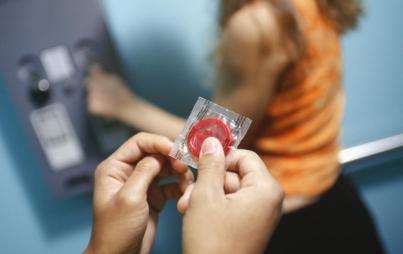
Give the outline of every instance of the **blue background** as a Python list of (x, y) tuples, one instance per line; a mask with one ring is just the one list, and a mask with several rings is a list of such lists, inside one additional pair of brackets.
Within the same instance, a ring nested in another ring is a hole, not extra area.
[[(130, 79), (138, 93), (175, 113), (186, 116), (198, 95), (208, 96), (213, 79), (212, 62), (209, 55), (214, 46), (216, 5), (210, 1), (204, 0), (185, 1), (104, 0), (105, 12), (112, 33)], [(80, 253), (89, 239), (91, 218), (91, 193), (63, 200), (53, 200), (50, 196), (29, 143), (26, 139), (4, 83), (0, 80), (0, 161), (1, 165), (0, 196), (0, 239), (1, 253)], [(343, 140), (344, 146), (352, 146), (403, 132), (403, 17), (401, 13), (403, 2), (398, 0), (382, 1), (366, 0), (367, 12), (358, 31), (350, 34), (343, 40), (347, 102)], [(375, 218), (386, 247), (390, 253), (403, 253), (403, 243), (401, 239), (403, 224), (400, 217), (403, 212), (403, 159), (399, 158), (351, 175)], [(180, 253), (180, 220), (173, 203), (169, 203), (166, 210), (162, 213), (154, 253)]]

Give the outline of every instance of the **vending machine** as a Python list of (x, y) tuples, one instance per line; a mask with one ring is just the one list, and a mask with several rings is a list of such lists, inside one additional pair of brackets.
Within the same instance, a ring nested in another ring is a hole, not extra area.
[(96, 0), (0, 0), (0, 74), (6, 85), (28, 137), (33, 151), (40, 164), (41, 172), (45, 176), (54, 196), (61, 197), (91, 190), (93, 173), (97, 164), (130, 136), (131, 132), (128, 128), (114, 121), (96, 118), (88, 114), (86, 107), (86, 91), (84, 81), (89, 67), (95, 63), (112, 72), (123, 74), (103, 17), (101, 3)]

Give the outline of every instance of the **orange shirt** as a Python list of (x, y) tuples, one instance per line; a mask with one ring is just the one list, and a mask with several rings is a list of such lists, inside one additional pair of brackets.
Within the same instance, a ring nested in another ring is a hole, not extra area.
[(316, 196), (330, 188), (337, 178), (340, 172), (338, 159), (340, 128), (344, 102), (344, 96), (341, 84), (341, 54), (340, 35), (322, 15), (314, 0), (293, 0), (297, 13), (304, 41), (304, 52), (295, 67), (287, 72), (276, 91), (268, 107), (262, 129), (256, 141), (256, 150), (265, 162), (273, 175), (280, 181), (287, 195), (310, 196)]

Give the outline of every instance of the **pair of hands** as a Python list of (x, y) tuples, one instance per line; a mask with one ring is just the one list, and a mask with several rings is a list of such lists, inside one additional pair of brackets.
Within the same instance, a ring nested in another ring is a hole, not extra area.
[[(134, 136), (108, 158), (98, 166), (95, 175), (95, 186), (93, 204), (93, 226), (91, 239), (85, 253), (149, 253), (155, 237), (158, 215), (168, 198), (178, 198), (177, 208), (184, 214), (183, 231), (183, 253), (259, 253), (265, 248), (281, 212), (281, 205), (283, 194), (279, 185), (271, 176), (263, 163), (255, 153), (244, 150), (233, 151), (226, 160), (220, 142), (214, 138), (209, 138), (203, 143), (198, 172), (198, 179), (194, 183), (192, 173), (185, 165), (177, 161), (166, 159), (173, 144), (168, 138), (151, 134), (141, 133)], [(157, 181), (172, 175), (177, 177), (178, 182), (160, 186)]]

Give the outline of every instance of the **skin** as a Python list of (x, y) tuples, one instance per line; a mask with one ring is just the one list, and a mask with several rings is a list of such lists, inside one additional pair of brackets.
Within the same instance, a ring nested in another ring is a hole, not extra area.
[[(181, 194), (193, 180), (193, 176), (186, 166), (178, 162), (171, 163), (171, 167), (164, 167), (164, 163), (169, 165), (169, 161), (166, 157), (173, 145), (171, 141), (164, 137), (152, 134), (140, 133), (133, 137), (108, 158), (99, 165), (96, 170), (93, 203), (93, 227), (90, 241), (84, 253), (107, 253), (111, 254), (118, 253), (149, 253), (155, 237), (158, 215), (168, 198), (179, 198)], [(158, 180), (171, 175), (176, 175), (178, 182), (162, 186), (158, 185)]]
[[(281, 206), (283, 198), (283, 193), (281, 187), (269, 173), (266, 167), (257, 154), (246, 150), (235, 150), (226, 160), (220, 142), (214, 138), (207, 138), (203, 145), (198, 167), (198, 178), (195, 184), (190, 185), (178, 203), (178, 208), (185, 213), (183, 221), (183, 253), (187, 254), (210, 253), (262, 253), (265, 249), (281, 214)], [(226, 167), (238, 176), (233, 178), (231, 182), (226, 174)]]
[[(227, 25), (222, 32), (221, 41), (223, 49), (222, 55), (218, 61), (219, 68), (224, 68), (225, 73), (232, 78), (219, 80), (212, 100), (218, 104), (251, 118), (253, 123), (243, 143), (243, 147), (251, 147), (261, 126), (267, 106), (271, 99), (279, 77), (290, 62), (292, 58), (284, 47), (285, 41), (281, 34), (279, 25), (274, 17), (273, 11), (275, 7), (264, 1), (255, 1), (242, 8), (231, 17)], [(88, 93), (88, 109), (93, 114), (116, 119), (138, 129), (166, 136), (173, 140), (180, 132), (184, 125), (185, 120), (151, 104), (128, 89), (126, 85), (119, 77), (104, 72), (99, 67), (95, 67), (91, 71), (87, 81)], [(284, 203), (284, 212), (290, 212), (299, 209), (316, 201), (316, 198), (297, 196), (288, 196)], [(262, 55), (262, 38), (265, 38), (264, 48), (267, 55)], [(167, 123), (161, 126), (161, 122)]]
[[(162, 165), (167, 162), (166, 155), (172, 145), (168, 139), (157, 135), (142, 133), (135, 136), (99, 165), (95, 174), (95, 186), (93, 202), (93, 227), (90, 241), (84, 253), (149, 253), (154, 240), (158, 213), (162, 208), (167, 198), (173, 197), (177, 198), (183, 193), (178, 202), (178, 209), (184, 214), (183, 233), (183, 253), (259, 253), (265, 249), (281, 213), (281, 204), (283, 197), (282, 189), (269, 173), (263, 162), (255, 153), (244, 150), (238, 150), (231, 153), (226, 160), (221, 144), (216, 138), (207, 138), (203, 144), (199, 162), (199, 172), (198, 179), (193, 185), (193, 176), (185, 166), (176, 160), (171, 162), (171, 171)], [(170, 175), (176, 175), (179, 183), (162, 186), (157, 185), (157, 180)]]

